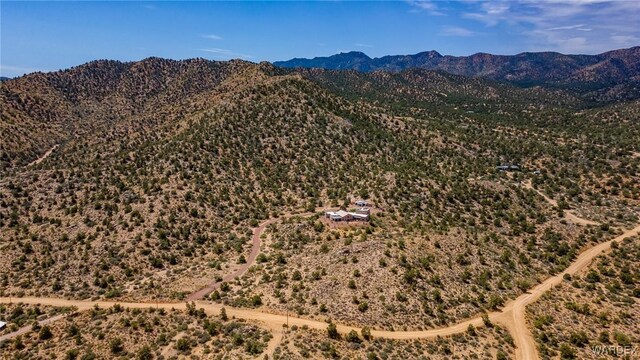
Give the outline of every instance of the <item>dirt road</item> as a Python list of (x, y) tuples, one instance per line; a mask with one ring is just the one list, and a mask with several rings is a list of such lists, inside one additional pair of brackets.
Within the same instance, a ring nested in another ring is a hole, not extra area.
[(38, 164), (47, 158), (59, 145), (55, 144), (52, 148), (47, 151), (41, 156), (37, 159), (28, 164), (27, 166), (32, 166)]
[[(574, 214), (573, 210), (564, 210), (565, 219), (577, 225), (600, 225), (600, 223), (582, 218)], [(524, 188), (532, 190), (545, 199), (545, 201), (554, 207), (558, 207), (558, 202), (555, 200), (549, 197), (538, 189), (533, 188), (531, 180), (526, 181), (522, 183)]]
[(573, 210), (564, 210), (565, 216), (566, 219), (576, 224), (581, 225), (600, 225), (600, 223), (582, 218), (579, 217), (573, 213)]
[(205, 297), (220, 287), (223, 282), (229, 282), (245, 274), (248, 269), (253, 265), (260, 251), (260, 237), (265, 228), (270, 224), (278, 220), (280, 218), (274, 218), (265, 221), (257, 227), (253, 229), (252, 243), (252, 247), (247, 259), (246, 263), (240, 265), (238, 269), (231, 273), (224, 275), (221, 281), (216, 281), (201, 289), (187, 296), (185, 300), (190, 301), (199, 300)]
[(557, 207), (558, 205), (557, 201), (549, 197), (545, 194), (539, 190), (534, 188), (530, 179), (525, 182), (521, 182), (524, 187), (524, 188), (532, 190), (545, 199), (545, 201), (554, 207)]
[[(13, 298), (14, 302), (18, 301), (25, 304), (36, 304), (61, 307), (76, 306), (79, 311), (86, 311), (97, 305), (102, 308), (107, 308), (118, 304), (126, 308), (135, 308), (142, 309), (159, 307), (168, 310), (175, 309), (182, 310), (186, 309), (186, 303), (158, 303), (132, 302), (94, 301), (71, 300), (55, 298), (26, 297), (17, 299)], [(204, 309), (207, 314), (216, 315), (220, 314), (220, 309), (224, 307), (228, 316), (248, 320), (258, 321), (270, 328), (282, 328), (282, 325), (287, 323), (287, 316), (254, 309), (242, 309), (226, 307), (222, 305), (209, 302), (196, 301), (196, 307)], [(393, 339), (417, 339), (451, 335), (465, 331), (470, 323), (476, 326), (482, 326), (482, 318), (474, 318), (449, 327), (429, 330), (407, 331), (400, 331), (372, 330), (372, 336)], [(288, 316), (289, 326), (297, 325), (299, 328), (305, 325), (310, 328), (318, 330), (326, 330), (328, 324), (324, 321)], [(336, 324), (339, 332), (345, 334), (352, 330), (360, 331), (360, 328), (341, 324)], [(10, 298), (0, 298), (0, 303), (8, 303)]]
[[(27, 333), (32, 330), (32, 325), (28, 325), (21, 328), (13, 332), (0, 336), (0, 343), (5, 341)], [(61, 314), (42, 320), (38, 322), (40, 326), (46, 325), (53, 322), (64, 318), (67, 314)]]
[[(525, 317), (525, 307), (538, 299), (545, 293), (561, 282), (564, 274), (575, 274), (585, 269), (595, 257), (611, 249), (611, 243), (640, 233), (640, 224), (633, 229), (625, 231), (622, 235), (593, 247), (581, 253), (565, 271), (549, 278), (526, 293), (506, 304), (502, 311), (495, 312), (488, 314), (491, 321), (504, 325), (514, 337), (517, 359), (538, 359), (535, 342), (528, 328)], [(464, 332), (470, 323), (477, 327), (483, 326), (483, 321), (479, 316), (448, 327), (427, 330), (407, 331), (372, 330), (372, 336), (391, 339), (422, 339), (451, 335)], [(87, 310), (97, 305), (101, 307), (110, 307), (117, 303), (125, 307), (134, 308), (144, 308), (155, 307), (156, 303), (130, 302), (91, 301), (70, 300), (54, 298), (44, 298), (28, 297), (17, 300), (23, 303), (56, 306), (76, 306), (79, 311)], [(273, 329), (282, 327), (287, 321), (287, 316), (279, 314), (275, 314), (260, 310), (227, 308), (227, 316), (261, 322), (267, 327)], [(296, 325), (300, 327), (305, 326), (322, 331), (326, 329), (327, 323), (323, 321), (288, 316), (289, 326)], [(196, 306), (204, 309), (209, 315), (218, 315), (223, 305), (207, 302), (197, 301)], [(166, 309), (185, 309), (185, 303), (160, 303), (156, 306)], [(336, 324), (339, 332), (345, 334), (352, 330), (360, 331), (360, 328), (340, 324)], [(0, 298), (0, 303), (9, 303), (11, 298)]]
[(223, 282), (227, 282), (232, 281), (245, 274), (248, 269), (254, 264), (260, 251), (261, 240), (261, 236), (267, 226), (279, 220), (285, 219), (293, 216), (308, 217), (316, 214), (319, 212), (324, 210), (326, 208), (321, 208), (316, 211), (297, 214), (291, 213), (285, 214), (277, 218), (270, 219), (263, 222), (253, 229), (252, 242), (252, 247), (250, 253), (246, 259), (246, 263), (240, 265), (239, 268), (232, 272), (223, 276), (221, 281), (216, 281), (211, 283), (205, 287), (187, 296), (185, 300), (189, 301), (200, 300), (219, 288)]
[(595, 257), (609, 251), (612, 243), (623, 240), (624, 238), (636, 235), (640, 233), (640, 224), (634, 228), (626, 231), (615, 238), (590, 248), (579, 255), (569, 267), (562, 272), (549, 278), (524, 294), (512, 301), (506, 304), (502, 311), (491, 318), (497, 322), (502, 324), (507, 328), (514, 338), (516, 346), (516, 359), (528, 360), (539, 359), (536, 347), (535, 341), (527, 325), (525, 315), (525, 307), (539, 299), (545, 293), (562, 282), (565, 274), (573, 275), (582, 271), (592, 262)]

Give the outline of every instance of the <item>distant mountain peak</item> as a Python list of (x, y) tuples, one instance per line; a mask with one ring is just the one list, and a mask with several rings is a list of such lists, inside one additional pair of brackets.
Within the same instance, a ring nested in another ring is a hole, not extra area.
[(422, 54), (426, 55), (431, 58), (438, 58), (443, 56), (438, 52), (434, 50), (432, 50), (428, 51), (422, 52), (416, 55), (420, 55)]
[(397, 72), (414, 68), (441, 71), (456, 75), (471, 77), (483, 77), (491, 80), (504, 81), (526, 86), (544, 85), (591, 88), (596, 89), (617, 84), (625, 84), (640, 81), (640, 46), (627, 49), (614, 50), (598, 55), (567, 55), (555, 52), (525, 52), (515, 55), (497, 55), (481, 52), (468, 56), (444, 56), (433, 50), (410, 55), (390, 55), (377, 58), (371, 58), (362, 52), (354, 51), (310, 59), (294, 59), (287, 61), (273, 62), (276, 66), (288, 68), (321, 68), (330, 70), (385, 71)]
[(332, 56), (347, 55), (356, 57), (360, 57), (370, 59), (370, 57), (363, 52), (359, 51), (349, 51), (347, 52), (341, 52), (338, 54)]

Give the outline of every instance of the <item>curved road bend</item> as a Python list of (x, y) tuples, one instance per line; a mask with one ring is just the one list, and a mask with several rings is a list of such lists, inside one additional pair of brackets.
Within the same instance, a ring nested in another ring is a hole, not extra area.
[[(600, 223), (582, 218), (576, 215), (573, 210), (564, 210), (564, 214), (566, 219), (575, 224), (580, 225), (592, 225), (596, 226), (601, 224)], [(532, 190), (542, 197), (543, 197), (545, 201), (554, 207), (558, 207), (558, 202), (555, 200), (549, 197), (541, 191), (533, 187), (530, 179), (525, 182), (521, 182), (524, 188)]]
[[(527, 326), (525, 314), (525, 307), (538, 299), (547, 291), (562, 282), (564, 274), (575, 274), (586, 268), (595, 257), (610, 249), (612, 243), (640, 233), (640, 224), (613, 239), (597, 245), (581, 253), (567, 269), (560, 273), (547, 279), (524, 294), (506, 304), (502, 310), (488, 314), (489, 318), (493, 321), (504, 325), (513, 336), (516, 347), (516, 358), (529, 360), (538, 358), (535, 341)], [(313, 329), (326, 330), (327, 323), (323, 321), (302, 318), (270, 313), (254, 309), (242, 309), (226, 307), (226, 311), (229, 316), (249, 320), (258, 321), (271, 328), (278, 328), (288, 321), (289, 325), (306, 326)], [(79, 311), (87, 310), (96, 305), (103, 307), (110, 307), (117, 303), (123, 306), (131, 308), (147, 308), (156, 306), (166, 309), (186, 309), (185, 303), (165, 303), (86, 301), (49, 298), (25, 297), (18, 300), (23, 303), (56, 306), (76, 306)], [(464, 332), (470, 324), (479, 327), (484, 325), (481, 317), (476, 317), (448, 327), (427, 330), (403, 331), (372, 330), (372, 336), (391, 339), (424, 339), (451, 335)], [(217, 315), (224, 306), (207, 302), (197, 301), (197, 306), (202, 308), (209, 314)], [(352, 330), (360, 331), (360, 328), (340, 324), (336, 324), (339, 332), (344, 334)], [(276, 220), (268, 220), (255, 229), (263, 229), (257, 232), (258, 238), (265, 226)], [(0, 298), (0, 303), (9, 303), (11, 298)]]
[(507, 303), (501, 312), (494, 314), (491, 318), (497, 322), (503, 324), (507, 328), (514, 338), (516, 346), (516, 359), (525, 359), (530, 360), (539, 358), (534, 338), (527, 325), (525, 314), (525, 306), (536, 301), (545, 293), (562, 282), (564, 274), (575, 275), (588, 267), (595, 257), (609, 251), (613, 242), (617, 242), (640, 233), (640, 224), (634, 228), (626, 231), (622, 234), (612, 239), (594, 246), (584, 251), (573, 261), (569, 267), (562, 272), (547, 279), (533, 288), (512, 301)]

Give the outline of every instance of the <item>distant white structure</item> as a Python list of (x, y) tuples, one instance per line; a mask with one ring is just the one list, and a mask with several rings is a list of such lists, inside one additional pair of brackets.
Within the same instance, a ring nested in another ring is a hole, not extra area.
[(344, 210), (333, 211), (329, 211), (325, 212), (325, 217), (331, 220), (336, 222), (341, 221), (369, 221), (369, 208), (362, 208), (355, 212), (348, 212)]
[(355, 202), (356, 206), (360, 206), (363, 207), (368, 206), (368, 202), (365, 200), (358, 200)]
[(7, 323), (2, 321), (0, 321), (0, 330), (2, 330), (6, 327)]
[(511, 164), (507, 163), (497, 166), (496, 165), (496, 169), (500, 171), (519, 171), (520, 169), (520, 165), (516, 164)]

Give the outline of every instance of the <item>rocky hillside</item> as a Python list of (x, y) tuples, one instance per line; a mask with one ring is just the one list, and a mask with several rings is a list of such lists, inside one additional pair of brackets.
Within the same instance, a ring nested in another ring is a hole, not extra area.
[(33, 73), (19, 78), (3, 81), (0, 91), (1, 116), (0, 127), (5, 141), (0, 144), (0, 169), (16, 165), (24, 165), (56, 144), (67, 141), (71, 138), (97, 132), (106, 127), (111, 128), (120, 126), (135, 131), (184, 115), (185, 111), (195, 111), (193, 105), (203, 96), (212, 95), (231, 75), (237, 75), (256, 67), (243, 61), (220, 62), (197, 59), (178, 61), (155, 58), (149, 58), (138, 62), (127, 63), (105, 60), (95, 61), (66, 70), (48, 73)]
[[(228, 92), (236, 86), (268, 76), (297, 76), (296, 72), (282, 71), (266, 63), (257, 65), (241, 61), (219, 62), (197, 59), (178, 61), (150, 58), (137, 62), (126, 63), (104, 60), (95, 61), (67, 70), (48, 73), (36, 73), (5, 81), (0, 88), (1, 119), (0, 126), (6, 140), (0, 144), (0, 170), (27, 164), (57, 144), (64, 143), (74, 137), (99, 133), (106, 129), (120, 129), (134, 134), (143, 131), (165, 131), (167, 127), (177, 126), (175, 120), (209, 107), (211, 98)], [(346, 97), (360, 96), (377, 97), (382, 100), (404, 101), (409, 98), (433, 104), (452, 104), (453, 98), (507, 103), (533, 96), (536, 103), (562, 104), (575, 103), (575, 98), (549, 91), (526, 92), (505, 85), (459, 76), (451, 76), (430, 71), (413, 70), (398, 74), (384, 73), (360, 74), (356, 72), (327, 72), (310, 70), (299, 72), (304, 77)], [(444, 97), (451, 95), (451, 99), (443, 101)]]
[(519, 108), (529, 106), (543, 106), (555, 108), (580, 108), (587, 105), (584, 101), (571, 93), (563, 90), (534, 87), (525, 89), (504, 83), (478, 78), (473, 78), (436, 71), (420, 69), (410, 69), (399, 72), (376, 71), (372, 72), (359, 72), (352, 70), (296, 69), (292, 71), (326, 88), (330, 91), (353, 100), (366, 99), (387, 104), (414, 102), (426, 107), (451, 108), (458, 106), (469, 106), (475, 103), (491, 104), (503, 107)]
[[(567, 265), (582, 247), (637, 219), (639, 196), (638, 102), (582, 111), (575, 110), (571, 95), (539, 88), (521, 89), (505, 84), (417, 69), (395, 74), (279, 69), (269, 64), (149, 59), (134, 63), (99, 61), (56, 73), (30, 75), (3, 83), (1, 100), (3, 141), (3, 169), (0, 178), (0, 251), (9, 261), (0, 263), (0, 295), (43, 295), (75, 298), (180, 299), (245, 261), (251, 242), (251, 228), (266, 219), (325, 206), (346, 206), (356, 196), (372, 200), (381, 210), (368, 230), (328, 229), (311, 223), (276, 224), (266, 235), (260, 267), (229, 287), (219, 300), (235, 304), (249, 304), (247, 296), (262, 296), (262, 305), (280, 311), (284, 303), (295, 302), (300, 312), (316, 312), (326, 302), (326, 316), (356, 323), (375, 318), (385, 325), (437, 326), (496, 307), (542, 277)], [(563, 218), (566, 207), (602, 223), (603, 227), (581, 227)], [(521, 163), (523, 172), (501, 173), (494, 167), (501, 162)], [(559, 201), (554, 208), (521, 183), (526, 182)], [(59, 146), (38, 164), (26, 165), (55, 145)], [(338, 293), (327, 291), (339, 283), (347, 287)], [(379, 315), (397, 311), (393, 319)], [(344, 255), (344, 246), (358, 253)]]

